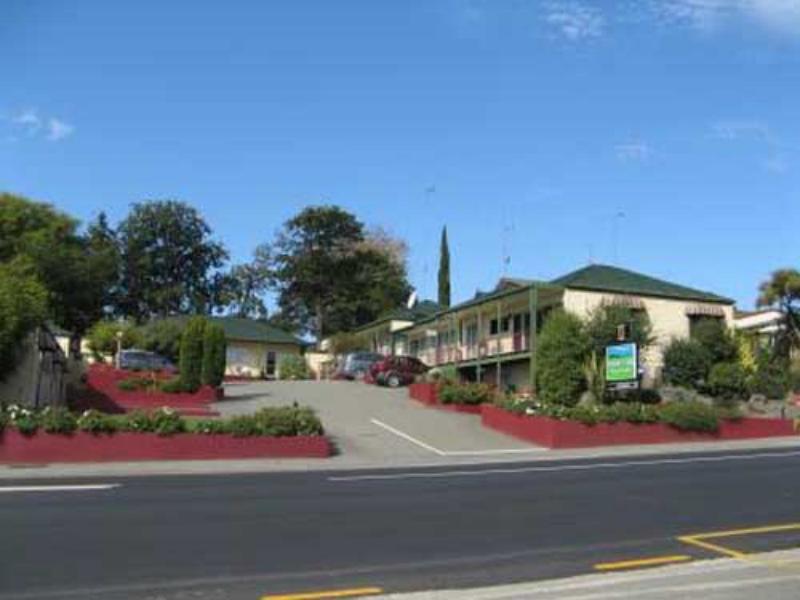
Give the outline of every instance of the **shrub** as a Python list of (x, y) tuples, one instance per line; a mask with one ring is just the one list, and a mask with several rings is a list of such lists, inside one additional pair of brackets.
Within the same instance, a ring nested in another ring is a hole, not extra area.
[(708, 389), (711, 395), (722, 400), (731, 401), (746, 399), (748, 394), (747, 374), (743, 367), (739, 364), (734, 362), (723, 362), (715, 365), (711, 368), (708, 379)]
[(308, 367), (305, 358), (299, 355), (291, 355), (289, 354), (281, 356), (277, 369), (281, 380), (301, 380), (308, 379), (310, 375)]
[(30, 409), (16, 405), (11, 405), (7, 410), (9, 424), (14, 426), (18, 431), (24, 435), (33, 435), (38, 430), (39, 424), (39, 415), (34, 411)]
[(170, 394), (179, 393), (186, 391), (184, 387), (183, 383), (180, 377), (174, 378), (162, 381), (159, 383), (158, 387), (162, 392)]
[(112, 417), (94, 409), (90, 409), (81, 414), (77, 421), (79, 430), (95, 434), (108, 433), (114, 433), (119, 427), (117, 421)]
[(493, 402), (494, 397), (494, 393), (492, 389), (489, 385), (480, 383), (449, 383), (443, 385), (439, 388), (438, 395), (439, 401), (444, 404), (455, 404), (476, 405)]
[(752, 393), (762, 395), (770, 399), (784, 399), (792, 387), (791, 376), (787, 362), (780, 357), (773, 356), (767, 351), (761, 351), (755, 358), (755, 369), (750, 378), (749, 384)]
[(425, 375), (425, 380), (429, 382), (447, 384), (454, 383), (458, 383), (460, 379), (457, 368), (452, 365), (446, 365), (448, 366), (436, 367), (428, 371)]
[(691, 339), (695, 340), (705, 349), (709, 356), (712, 364), (721, 362), (730, 363), (738, 361), (739, 351), (737, 342), (728, 330), (724, 320), (717, 318), (700, 318), (691, 325)]
[(704, 384), (711, 366), (711, 360), (708, 352), (698, 341), (690, 339), (674, 339), (667, 347), (664, 353), (663, 377), (666, 383), (677, 386), (695, 389), (700, 389)]
[(17, 366), (19, 347), (25, 336), (45, 319), (47, 308), (47, 291), (29, 267), (20, 261), (15, 261), (10, 264), (0, 265), (0, 380)]
[(89, 330), (86, 337), (88, 346), (95, 360), (101, 361), (106, 356), (115, 356), (117, 352), (117, 339), (118, 333), (122, 333), (120, 344), (122, 349), (134, 348), (142, 341), (138, 330), (130, 322), (103, 320), (95, 323)]
[(558, 310), (551, 313), (545, 323), (539, 338), (539, 346), (536, 354), (537, 386), (538, 395), (545, 403), (569, 406), (576, 404), (585, 388), (583, 366), (588, 354), (589, 342), (578, 317), (562, 310)]
[(604, 357), (607, 346), (618, 342), (617, 335), (617, 329), (619, 325), (630, 324), (630, 341), (637, 343), (640, 349), (646, 348), (653, 343), (652, 324), (646, 311), (633, 309), (619, 304), (602, 304), (591, 312), (585, 324), (585, 328), (592, 350), (600, 357)]
[(158, 409), (150, 414), (150, 421), (152, 424), (152, 431), (161, 436), (168, 436), (186, 431), (186, 422), (177, 412), (167, 407), (163, 407)]
[(182, 335), (180, 350), (180, 377), (185, 390), (193, 392), (197, 390), (201, 384), (204, 333), (207, 323), (204, 317), (195, 317), (190, 319)]
[(215, 434), (223, 434), (229, 432), (229, 422), (216, 419), (197, 419), (199, 420), (188, 421), (186, 422), (187, 430), (192, 433), (204, 434), (208, 435)]
[(154, 387), (153, 381), (147, 379), (142, 377), (130, 377), (117, 382), (118, 389), (125, 391), (135, 391), (148, 390)]
[(665, 404), (659, 408), (659, 420), (680, 430), (708, 432), (716, 432), (719, 426), (718, 410), (701, 402), (694, 401)]
[(216, 388), (221, 386), (224, 378), (226, 363), (226, 342), (224, 330), (221, 325), (212, 322), (207, 324), (205, 328), (203, 344), (202, 383)]
[(40, 426), (45, 432), (50, 433), (70, 434), (76, 430), (78, 426), (77, 419), (74, 414), (64, 407), (56, 407), (52, 408), (48, 407), (41, 412), (40, 419)]
[(791, 370), (789, 375), (791, 391), (796, 394), (800, 394), (800, 369), (795, 368)]

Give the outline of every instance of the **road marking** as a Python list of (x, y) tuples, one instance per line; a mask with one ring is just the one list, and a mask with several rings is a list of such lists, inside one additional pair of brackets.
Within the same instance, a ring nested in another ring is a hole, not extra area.
[(434, 453), (440, 456), (472, 456), (493, 455), (512, 454), (527, 453), (547, 451), (547, 448), (528, 448), (479, 450), (447, 451), (437, 448), (379, 420), (373, 418), (370, 422), (424, 449)]
[(458, 470), (427, 472), (408, 472), (365, 475), (331, 476), (327, 480), (340, 482), (351, 481), (440, 478), (455, 477), (469, 477), (516, 474), (578, 471), (584, 471), (596, 469), (613, 469), (634, 467), (702, 463), (709, 463), (742, 460), (753, 460), (767, 458), (800, 457), (800, 451), (793, 452), (714, 456), (706, 456), (683, 458), (642, 460), (583, 464), (506, 468), (496, 468), (476, 470)]
[(410, 435), (403, 432), (377, 419), (372, 418), (371, 422), (376, 425), (422, 448), (441, 456), (445, 456), (445, 452), (433, 446), (419, 440)]
[(107, 490), (121, 487), (121, 484), (86, 484), (84, 485), (56, 485), (24, 486), (0, 487), (0, 493), (16, 493), (39, 492), (85, 491)]
[(710, 532), (680, 536), (677, 539), (681, 542), (708, 550), (733, 558), (740, 559), (747, 559), (749, 554), (714, 543), (706, 541), (710, 539), (727, 538), (737, 536), (741, 536), (788, 531), (795, 531), (800, 530), (800, 523), (791, 523), (779, 525), (767, 526), (728, 530)]
[(606, 571), (627, 569), (650, 566), (654, 566), (680, 562), (685, 562), (693, 559), (687, 555), (671, 555), (669, 556), (653, 557), (649, 558), (605, 563), (599, 563), (594, 565), (594, 569), (600, 571)]
[(260, 600), (321, 600), (341, 598), (349, 598), (369, 596), (383, 593), (382, 588), (376, 587), (366, 587), (364, 588), (357, 588), (303, 593), (263, 596)]

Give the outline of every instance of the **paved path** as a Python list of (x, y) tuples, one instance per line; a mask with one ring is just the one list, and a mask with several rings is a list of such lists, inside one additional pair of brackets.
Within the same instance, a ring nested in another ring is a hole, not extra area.
[(284, 382), (280, 381), (230, 385), (226, 389), (227, 400), (214, 405), (223, 415), (250, 413), (262, 406), (277, 406), (295, 402), (315, 408), (342, 455), (361, 462), (372, 462), (377, 466), (406, 459), (415, 460), (440, 457), (497, 456), (523, 454), (530, 455), (543, 449), (482, 427), (479, 416), (442, 411), (425, 406), (410, 399), (406, 388), (391, 389), (355, 382)]
[[(462, 589), (462, 598), (473, 598), (467, 589), (591, 573), (599, 564), (680, 555), (690, 562), (720, 557), (722, 551), (708, 547), (709, 542), (739, 553), (796, 548), (800, 543), (798, 471), (800, 452), (788, 449), (781, 452), (607, 460), (559, 461), (420, 469), (114, 479), (93, 479), (66, 490), (66, 482), (2, 482), (0, 504), (3, 542), (0, 546), (0, 600), (63, 598), (87, 600), (254, 600), (266, 594), (372, 587), (392, 593), (441, 589)], [(721, 531), (793, 524), (794, 528), (713, 538)], [(672, 598), (709, 596), (673, 590)], [(741, 573), (745, 580), (759, 579), (752, 573)], [(694, 543), (679, 539), (690, 534)]]

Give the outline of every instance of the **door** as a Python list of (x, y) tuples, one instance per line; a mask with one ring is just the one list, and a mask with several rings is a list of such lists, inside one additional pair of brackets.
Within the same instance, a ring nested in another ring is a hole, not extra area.
[(515, 314), (513, 317), (513, 352), (519, 352), (523, 350), (523, 321), (522, 314)]
[(267, 351), (266, 355), (265, 374), (265, 378), (275, 378), (277, 374), (277, 353), (273, 351)]

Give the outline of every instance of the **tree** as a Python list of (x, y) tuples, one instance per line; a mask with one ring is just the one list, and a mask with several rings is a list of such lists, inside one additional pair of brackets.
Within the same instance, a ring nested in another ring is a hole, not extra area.
[(691, 326), (691, 338), (695, 340), (705, 348), (713, 364), (738, 362), (739, 350), (737, 342), (728, 330), (724, 320), (719, 318), (700, 318)]
[(20, 344), (28, 333), (43, 322), (47, 313), (47, 291), (36, 276), (34, 267), (27, 260), (16, 260), (0, 265), (0, 380), (13, 370), (17, 362), (17, 354)]
[(187, 324), (182, 335), (180, 350), (180, 380), (183, 388), (187, 391), (194, 392), (199, 388), (202, 382), (203, 350), (205, 330), (207, 323), (206, 319), (202, 317), (193, 317)]
[(8, 194), (0, 194), (0, 263), (23, 258), (32, 266), (34, 276), (49, 290), (48, 318), (78, 337), (87, 330), (89, 326), (103, 315), (107, 307), (108, 291), (113, 285), (117, 269), (116, 255), (109, 245), (101, 244), (93, 228), (83, 235), (78, 232), (78, 221), (48, 205)]
[(646, 310), (636, 310), (626, 306), (617, 304), (601, 304), (590, 313), (585, 324), (586, 331), (591, 343), (592, 349), (596, 356), (604, 360), (606, 347), (618, 341), (617, 334), (618, 326), (625, 324), (629, 326), (629, 341), (636, 342), (640, 349), (645, 349), (653, 343), (652, 325)]
[(205, 325), (203, 343), (203, 355), (201, 379), (203, 385), (211, 386), (216, 388), (221, 386), (224, 378), (226, 362), (226, 342), (224, 330), (220, 324), (210, 322)]
[(154, 352), (169, 359), (175, 363), (179, 362), (181, 337), (185, 326), (185, 322), (178, 319), (154, 319), (146, 324), (137, 328), (142, 347), (147, 350)]
[(451, 303), (450, 259), (449, 246), (448, 247), (447, 229), (445, 225), (442, 231), (440, 250), (440, 261), (438, 275), (438, 302), (441, 307), (449, 307)]
[(266, 243), (256, 247), (252, 262), (236, 265), (232, 268), (229, 274), (229, 297), (226, 303), (234, 315), (245, 318), (265, 319), (269, 315), (263, 298), (269, 288), (272, 278), (271, 255), (271, 249)]
[(302, 332), (311, 332), (319, 340), (328, 335), (355, 327), (375, 319), (379, 314), (402, 304), (410, 289), (406, 276), (405, 264), (398, 262), (393, 254), (381, 248), (365, 235), (363, 225), (355, 216), (337, 206), (313, 206), (305, 209), (285, 223), (273, 246), (273, 271), (277, 292), (281, 319), (294, 325), (292, 329)]
[(97, 361), (102, 360), (107, 356), (115, 357), (117, 353), (118, 346), (124, 349), (132, 348), (138, 346), (141, 339), (140, 333), (131, 322), (123, 321), (101, 320), (94, 323), (87, 332), (86, 336), (88, 347)]
[(788, 357), (791, 348), (800, 348), (800, 271), (788, 268), (777, 270), (772, 273), (769, 279), (760, 285), (757, 303), (759, 307), (775, 307), (783, 313), (785, 320), (785, 327), (782, 335), (777, 341), (778, 351)]
[(152, 201), (133, 204), (129, 214), (117, 228), (121, 259), (120, 287), (117, 302), (117, 312), (141, 321), (154, 317), (164, 317), (177, 314), (208, 314), (220, 305), (225, 278), (219, 271), (228, 256), (223, 246), (211, 238), (211, 229), (196, 209), (182, 202), (174, 201)]
[(540, 335), (536, 356), (537, 390), (538, 398), (547, 403), (569, 406), (574, 406), (579, 401), (581, 393), (585, 390), (584, 366), (590, 353), (590, 341), (585, 332), (582, 321), (575, 315), (559, 309), (550, 314), (545, 321)]
[(673, 339), (664, 351), (664, 364), (662, 374), (664, 381), (671, 385), (696, 389), (703, 389), (712, 365), (712, 359), (707, 349), (697, 341), (692, 339)]

